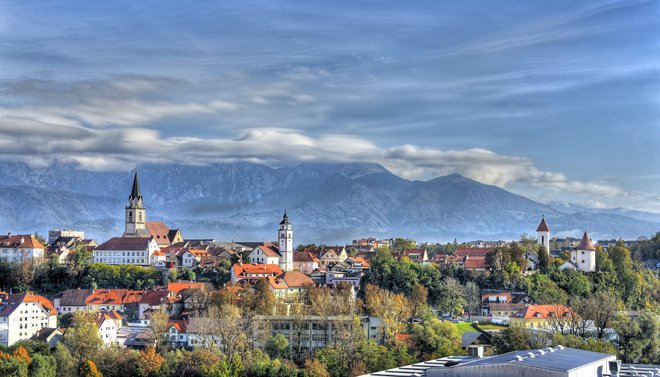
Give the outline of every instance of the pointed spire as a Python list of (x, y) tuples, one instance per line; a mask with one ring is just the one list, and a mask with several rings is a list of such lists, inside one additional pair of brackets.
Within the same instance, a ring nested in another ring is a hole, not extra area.
[(137, 198), (141, 198), (141, 194), (138, 179), (138, 175), (136, 171), (135, 174), (132, 189), (129, 199)]
[(282, 225), (284, 224), (288, 224), (288, 218), (287, 211), (285, 208), (284, 214), (282, 220), (280, 224)]
[(542, 219), (536, 231), (539, 232), (549, 232), (550, 230), (548, 226), (545, 221), (544, 217), (542, 214)]
[(577, 248), (577, 250), (586, 250), (595, 251), (596, 249), (593, 245), (587, 231), (585, 231), (580, 243)]

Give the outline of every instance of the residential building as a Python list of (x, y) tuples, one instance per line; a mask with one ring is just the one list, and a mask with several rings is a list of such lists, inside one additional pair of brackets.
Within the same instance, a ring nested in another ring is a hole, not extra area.
[(307, 251), (298, 251), (294, 252), (293, 259), (293, 269), (304, 273), (309, 275), (316, 269), (319, 267), (320, 261), (315, 255)]
[(294, 295), (300, 295), (306, 292), (308, 288), (315, 285), (311, 278), (299, 271), (287, 271), (277, 276), (269, 276), (267, 277), (271, 291), (272, 291), (277, 298), (285, 298)]
[(43, 328), (57, 328), (57, 312), (51, 302), (47, 299), (41, 296), (29, 293), (18, 295), (13, 295), (2, 292), (0, 296), (0, 345), (5, 346), (10, 346), (21, 340), (27, 340), (31, 338)]
[(10, 263), (17, 263), (30, 262), (41, 263), (44, 259), (46, 247), (32, 235), (13, 235), (9, 233), (6, 235), (0, 235), (0, 259)]
[(146, 266), (154, 264), (159, 261), (164, 260), (164, 255), (159, 252), (159, 246), (153, 237), (115, 237), (98, 246), (93, 253), (93, 259), (95, 263), (101, 263), (119, 265), (130, 264), (135, 265)]
[(74, 230), (61, 230), (50, 230), (48, 233), (48, 238), (47, 243), (50, 245), (55, 244), (58, 238), (64, 238), (77, 239), (81, 240), (85, 239), (85, 235), (84, 231)]
[(252, 263), (265, 264), (275, 264), (279, 265), (282, 257), (277, 246), (271, 243), (265, 243), (256, 247), (252, 250), (248, 256)]
[(520, 326), (538, 330), (549, 330), (556, 329), (573, 320), (575, 313), (569, 308), (563, 305), (557, 304), (547, 304), (545, 305), (529, 305), (524, 308), (510, 317), (510, 322), (511, 326)]
[(118, 344), (117, 337), (118, 331), (120, 327), (121, 321), (121, 316), (114, 310), (109, 313), (107, 312), (100, 312), (97, 314), (96, 323), (99, 333), (99, 335), (103, 342), (104, 346), (110, 346)]
[(30, 340), (35, 341), (41, 341), (47, 343), (50, 347), (52, 349), (56, 347), (58, 343), (62, 341), (63, 337), (63, 331), (58, 328), (51, 328), (47, 327), (45, 328), (41, 328), (35, 335), (30, 338)]
[(188, 322), (184, 320), (169, 320), (167, 334), (168, 340), (171, 346), (175, 348), (186, 347), (188, 344)]
[(181, 254), (181, 266), (187, 268), (193, 268), (201, 262), (202, 258), (209, 255), (206, 250), (194, 249), (188, 249)]
[(412, 261), (419, 264), (428, 264), (429, 260), (428, 255), (426, 249), (405, 249), (398, 257), (407, 257)]
[(237, 263), (232, 266), (231, 273), (231, 281), (235, 283), (242, 280), (251, 280), (281, 275), (283, 271), (277, 264), (249, 264)]
[(494, 321), (496, 320), (508, 323), (509, 321), (509, 317), (521, 310), (528, 305), (534, 304), (534, 301), (528, 296), (526, 292), (518, 291), (488, 290), (481, 290), (481, 315), (486, 316), (492, 316)]

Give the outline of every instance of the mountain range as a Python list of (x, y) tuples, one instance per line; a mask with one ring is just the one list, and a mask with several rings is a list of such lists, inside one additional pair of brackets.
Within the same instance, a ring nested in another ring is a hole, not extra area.
[[(660, 230), (660, 214), (622, 209), (593, 209), (565, 203), (543, 204), (494, 186), (483, 184), (456, 174), (423, 181), (406, 180), (395, 175), (379, 165), (367, 163), (334, 164), (304, 163), (294, 167), (274, 168), (249, 162), (237, 162), (212, 165), (196, 166), (169, 164), (139, 166), (139, 179), (149, 220), (163, 220), (172, 228), (180, 228), (185, 238), (213, 238), (219, 240), (246, 240), (263, 241), (275, 239), (278, 223), (285, 208), (294, 226), (296, 243), (324, 243), (347, 242), (360, 237), (404, 237), (432, 241), (491, 239), (517, 239), (523, 233), (533, 234), (540, 219), (544, 214), (554, 235), (579, 237), (586, 229), (594, 239), (607, 238), (635, 239), (640, 236), (649, 236)], [(0, 228), (0, 232), (37, 232), (44, 234), (50, 229), (80, 229), (99, 241), (121, 234), (123, 230), (123, 210), (130, 192), (134, 172), (113, 172), (84, 170), (72, 163), (56, 162), (46, 167), (34, 167), (18, 162), (0, 162)]]

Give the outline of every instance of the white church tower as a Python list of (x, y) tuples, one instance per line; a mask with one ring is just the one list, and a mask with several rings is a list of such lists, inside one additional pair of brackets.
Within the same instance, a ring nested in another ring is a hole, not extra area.
[(587, 272), (591, 272), (595, 271), (596, 267), (596, 249), (592, 243), (590, 238), (586, 230), (577, 248), (571, 251), (571, 262), (576, 266), (578, 270)]
[(128, 204), (125, 209), (125, 231), (123, 235), (125, 237), (141, 237), (150, 234), (146, 228), (146, 208), (144, 208), (138, 180), (138, 176), (136, 171), (134, 178), (131, 194), (130, 193)]
[(294, 251), (293, 242), (293, 233), (292, 226), (289, 222), (286, 210), (285, 211), (282, 220), (279, 225), (278, 239), (279, 251), (281, 256), (279, 262), (280, 268), (284, 271), (293, 271), (293, 255)]
[(540, 223), (537, 228), (537, 243), (543, 245), (548, 253), (550, 252), (550, 230), (548, 226), (545, 221), (544, 217), (542, 215), (542, 219)]

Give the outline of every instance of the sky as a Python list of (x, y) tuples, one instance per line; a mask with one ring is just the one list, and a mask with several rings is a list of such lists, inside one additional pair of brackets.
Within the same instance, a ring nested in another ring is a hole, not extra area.
[(622, 207), (660, 212), (660, 1), (342, 1), (111, 1), (0, 1), (0, 159), (21, 161), (44, 167), (56, 160), (77, 163), (85, 170), (126, 170), (138, 163), (164, 163), (205, 164), (246, 160), (278, 167), (310, 161), (377, 162), (403, 178), (424, 180), (454, 172), (543, 202), (562, 201), (593, 207)]

